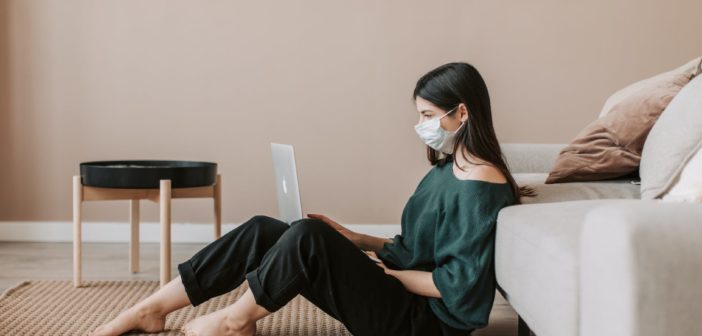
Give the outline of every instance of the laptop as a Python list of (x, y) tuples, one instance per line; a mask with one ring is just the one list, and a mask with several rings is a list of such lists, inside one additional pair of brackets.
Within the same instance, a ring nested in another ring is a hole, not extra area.
[[(271, 148), (278, 202), (279, 212), (279, 219), (290, 225), (293, 222), (302, 218), (302, 210), (295, 159), (292, 145), (271, 143)], [(378, 263), (382, 261), (369, 255), (368, 256), (371, 260)]]
[(271, 143), (271, 147), (273, 166), (278, 199), (279, 219), (289, 224), (295, 221), (303, 218), (295, 159), (292, 145)]

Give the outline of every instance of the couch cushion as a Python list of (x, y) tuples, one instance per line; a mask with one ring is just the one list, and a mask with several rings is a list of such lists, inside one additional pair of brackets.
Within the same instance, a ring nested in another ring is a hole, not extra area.
[(538, 194), (536, 197), (522, 197), (521, 201), (525, 204), (572, 201), (577, 200), (616, 199), (636, 199), (640, 198), (640, 186), (632, 183), (633, 179), (629, 178), (622, 178), (610, 180), (593, 181), (585, 182), (575, 182), (551, 184), (544, 184), (549, 173), (516, 173), (512, 175), (519, 186), (528, 185), (533, 187)]
[(659, 198), (671, 189), (685, 165), (702, 145), (702, 76), (697, 76), (675, 97), (661, 117), (653, 127), (644, 145), (640, 167), (641, 181), (641, 199), (652, 199)]
[(607, 200), (582, 200), (569, 202), (515, 205), (506, 207), (499, 212), (497, 220), (495, 259), (497, 281), (505, 297), (538, 336), (562, 335), (578, 335), (578, 296), (579, 240), (582, 223), (585, 216), (591, 209), (608, 202)]

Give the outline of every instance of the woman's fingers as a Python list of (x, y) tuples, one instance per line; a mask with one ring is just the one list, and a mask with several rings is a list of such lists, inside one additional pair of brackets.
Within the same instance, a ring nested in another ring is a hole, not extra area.
[(369, 258), (378, 264), (382, 264), (382, 262), (378, 257), (376, 253), (372, 251), (364, 251)]
[(307, 215), (309, 218), (321, 220), (325, 222), (327, 222), (323, 215), (316, 214), (309, 214)]
[(387, 267), (383, 262), (382, 260), (378, 258), (377, 254), (373, 251), (365, 251), (365, 252), (369, 257), (370, 259), (376, 263), (376, 265), (382, 268), (387, 275), (389, 270)]
[(336, 222), (323, 215), (317, 214), (307, 214), (308, 217), (315, 219), (319, 219), (335, 228), (339, 229), (340, 226), (341, 225)]
[(331, 222), (335, 222), (333, 221), (327, 217), (323, 215), (317, 214), (308, 214), (307, 216), (314, 219), (318, 219), (328, 223)]
[(359, 235), (333, 220), (323, 215), (319, 214), (314, 214), (308, 213), (307, 216), (309, 218), (321, 220), (332, 228), (336, 230), (349, 240), (358, 246), (358, 241)]

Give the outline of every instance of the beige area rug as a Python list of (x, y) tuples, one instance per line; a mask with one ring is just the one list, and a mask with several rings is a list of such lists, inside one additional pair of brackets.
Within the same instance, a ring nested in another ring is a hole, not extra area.
[[(158, 289), (158, 281), (84, 281), (82, 288), (74, 288), (71, 281), (49, 280), (51, 281), (23, 281), (6, 291), (0, 295), (0, 335), (85, 335), (100, 325), (111, 320), (122, 311), (143, 299)], [(342, 324), (325, 313), (301, 296), (297, 296), (283, 308), (257, 322), (257, 335), (351, 335)], [(248, 289), (245, 284), (229, 293), (213, 298), (197, 307), (188, 306), (168, 314), (165, 332), (148, 334), (132, 332), (124, 335), (182, 335), (179, 329), (184, 323), (199, 316), (213, 312), (231, 304)]]

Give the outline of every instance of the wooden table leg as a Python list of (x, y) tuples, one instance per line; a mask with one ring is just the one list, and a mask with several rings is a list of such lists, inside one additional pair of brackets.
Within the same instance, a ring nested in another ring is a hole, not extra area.
[(170, 281), (171, 274), (170, 270), (171, 254), (171, 180), (160, 180), (160, 201), (160, 219), (161, 231), (160, 254), (160, 286), (162, 287)]
[(222, 182), (220, 173), (216, 176), (216, 180), (214, 188), (214, 203), (215, 223), (214, 237), (216, 241), (218, 239), (221, 237), (221, 194), (222, 186), (221, 184)]
[(82, 219), (82, 199), (83, 201), (81, 176), (73, 176), (72, 185), (73, 183), (73, 281), (74, 287), (80, 287), (82, 280), (82, 264), (81, 266), (82, 253), (81, 249), (82, 241), (81, 223)]
[(131, 226), (130, 249), (130, 270), (133, 274), (139, 272), (139, 268), (140, 241), (139, 235), (140, 215), (140, 199), (131, 199), (130, 202), (130, 222)]

